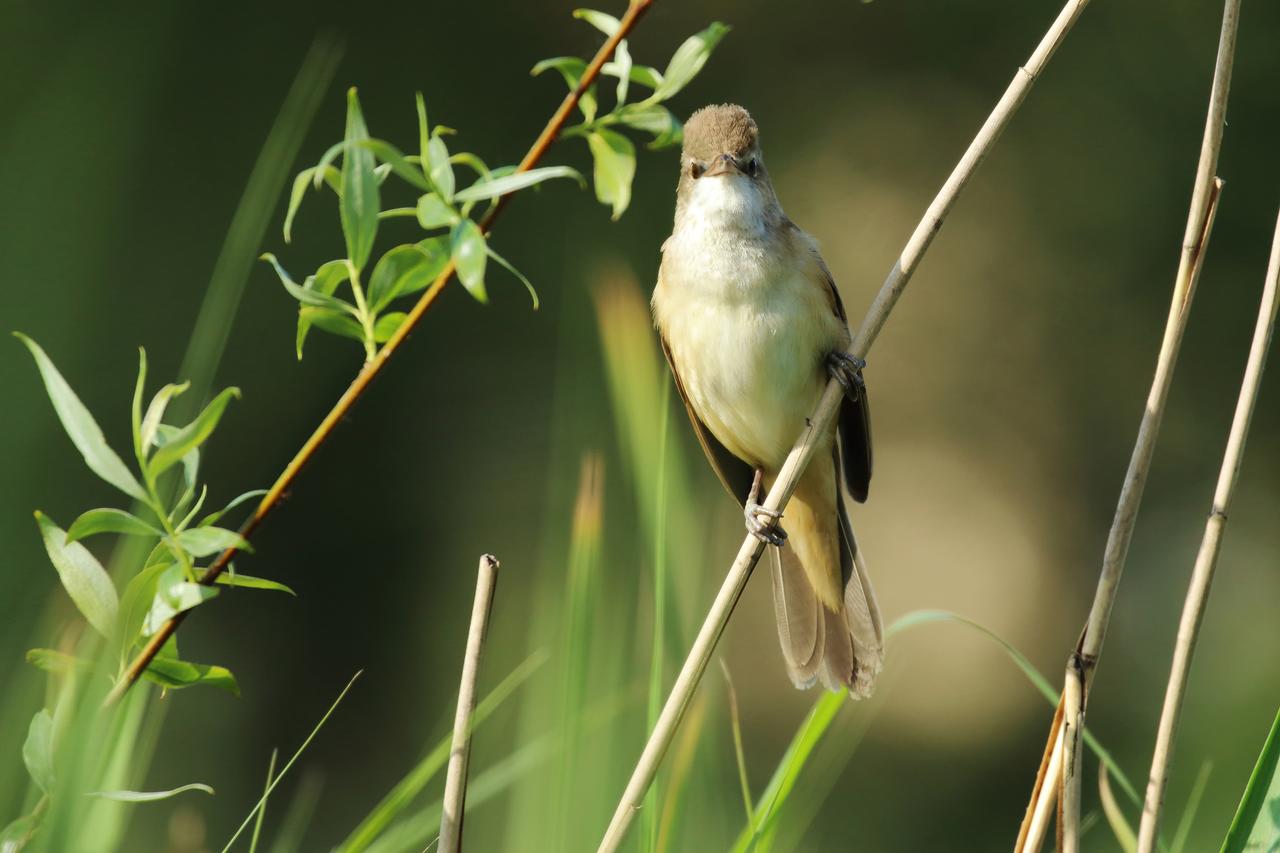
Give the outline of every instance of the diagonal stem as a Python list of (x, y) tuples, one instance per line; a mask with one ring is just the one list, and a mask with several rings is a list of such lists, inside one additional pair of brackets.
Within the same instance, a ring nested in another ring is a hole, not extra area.
[[(1020, 68), (919, 223), (872, 304), (852, 343), (849, 354), (864, 358), (955, 201), (1011, 119), (1086, 4), (1088, 0), (1069, 0), (1024, 66)], [(746, 536), (706, 617), (638, 761), (600, 845), (600, 853), (617, 851), (672, 740), (739, 598), (765, 546), (752, 535)], [(782, 467), (763, 505), (768, 510), (783, 510), (807, 464), (834, 420), (843, 392), (840, 383), (830, 380), (815, 410)]]
[[(337, 402), (279, 476), (253, 514), (239, 530), (246, 540), (279, 503), (302, 470), (307, 465), (395, 354), (454, 275), (456, 268), (452, 260), (424, 292), (395, 333), (363, 367)], [(606, 40), (588, 65), (577, 85), (563, 100), (518, 166), (516, 172), (528, 171), (538, 163), (558, 136), (584, 93), (594, 82), (620, 42), (632, 31), (655, 0), (631, 0), (616, 32)], [(113, 706), (138, 679), (167, 640), (171, 637), (190, 611), (183, 611), (168, 621), (151, 638), (107, 696), (105, 705)], [(230, 548), (220, 554), (199, 579), (200, 584), (211, 585), (226, 569), (238, 549)], [(479, 223), (481, 230), (487, 234), (510, 200), (511, 194), (503, 195)]]
[(1280, 277), (1280, 223), (1278, 219), (1256, 325), (1238, 400), (1212, 504), (1184, 604), (1155, 747), (1138, 838), (1137, 853), (1150, 853), (1154, 850), (1173, 749), (1173, 743), (1194, 650), (1213, 577), (1220, 546), (1240, 469), (1251, 420), (1260, 390), (1262, 376), (1275, 325), (1277, 308), (1277, 281)]

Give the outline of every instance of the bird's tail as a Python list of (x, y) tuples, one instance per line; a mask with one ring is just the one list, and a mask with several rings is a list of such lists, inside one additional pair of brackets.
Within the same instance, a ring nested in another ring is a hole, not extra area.
[(883, 663), (883, 626), (875, 595), (836, 484), (835, 472), (818, 463), (803, 478), (788, 507), (785, 525), (790, 538), (783, 548), (770, 548), (775, 608), (779, 638), (789, 675), (799, 689), (811, 687), (820, 678), (828, 690), (837, 691), (847, 687), (856, 699), (870, 696)]

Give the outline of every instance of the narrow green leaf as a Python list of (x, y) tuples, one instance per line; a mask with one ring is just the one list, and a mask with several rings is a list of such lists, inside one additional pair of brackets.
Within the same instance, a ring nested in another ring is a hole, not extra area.
[(571, 12), (574, 18), (585, 21), (608, 37), (612, 37), (617, 32), (621, 25), (619, 19), (606, 13), (586, 8), (579, 8)]
[[(340, 322), (336, 319), (324, 330), (338, 334), (347, 335), (351, 326), (355, 328), (357, 340), (363, 340), (363, 331), (358, 322), (350, 318), (355, 314), (355, 308), (337, 299), (342, 308), (322, 307), (310, 305), (300, 305), (296, 339), (297, 358), (301, 361), (304, 342), (315, 318), (319, 314), (344, 317), (347, 322)], [(350, 279), (350, 267), (347, 261), (343, 259), (326, 262), (315, 273), (304, 281), (303, 288), (325, 297), (331, 297), (342, 283)], [(335, 331), (334, 325), (340, 326), (343, 331)]]
[(67, 543), (65, 532), (43, 513), (36, 512), (35, 516), (49, 557), (72, 601), (93, 628), (104, 636), (110, 636), (118, 611), (118, 597), (109, 577), (97, 559), (80, 543)]
[(245, 492), (237, 496), (230, 501), (221, 509), (206, 516), (199, 522), (198, 526), (209, 526), (218, 520), (233, 509), (249, 500), (264, 496), (268, 493), (266, 489), (253, 489)]
[(160, 577), (177, 565), (167, 558), (166, 561), (151, 563), (131, 578), (125, 587), (120, 600), (116, 634), (121, 657), (129, 651), (142, 630), (146, 618), (155, 598)]
[(214, 789), (207, 784), (199, 783), (190, 783), (170, 790), (160, 791), (129, 791), (125, 790), (93, 792), (86, 795), (96, 798), (118, 802), (137, 803), (160, 801), (188, 791), (198, 791), (211, 795), (215, 794)]
[(375, 342), (384, 343), (392, 337), (408, 317), (407, 312), (391, 312), (379, 317), (375, 324), (374, 333)]
[(16, 853), (24, 848), (33, 836), (39, 825), (39, 816), (34, 813), (17, 818), (6, 825), (0, 833), (0, 853)]
[(54, 749), (53, 744), (54, 724), (53, 719), (47, 710), (41, 708), (32, 719), (22, 750), (23, 760), (32, 779), (43, 792), (49, 793), (54, 788)]
[(208, 438), (217, 426), (226, 407), (232, 399), (240, 396), (239, 388), (231, 387), (220, 392), (191, 423), (180, 429), (176, 435), (157, 450), (148, 463), (148, 473), (153, 478), (157, 477), (174, 464), (180, 461), (188, 452), (201, 446)]
[(131, 408), (131, 432), (136, 456), (141, 458), (148, 445), (141, 439), (142, 428), (141, 401), (144, 393), (147, 375), (147, 363), (145, 349), (139, 347), (139, 366)]
[(355, 87), (348, 90), (347, 122), (341, 174), (342, 186), (340, 210), (342, 226), (346, 241), (348, 257), (358, 270), (364, 267), (372, 250), (378, 226), (377, 214), (380, 208), (377, 180), (374, 174), (375, 160), (372, 152), (359, 145), (370, 138), (361, 111)]
[(168, 689), (179, 689), (199, 685), (205, 685), (224, 690), (238, 697), (240, 692), (236, 679), (228, 669), (219, 665), (200, 664), (169, 658), (155, 657), (143, 674), (145, 678)]
[(1250, 777), (1221, 849), (1222, 853), (1242, 853), (1247, 850), (1274, 851), (1280, 839), (1280, 711), (1278, 711)]
[(312, 306), (303, 306), (300, 308), (298, 337), (296, 341), (296, 349), (299, 360), (302, 356), (302, 347), (306, 332), (314, 326), (332, 334), (360, 341), (364, 341), (364, 328), (346, 313)]
[(342, 300), (322, 292), (317, 288), (306, 288), (298, 285), (292, 280), (273, 254), (266, 253), (259, 257), (273, 266), (282, 284), (290, 295), (302, 304), (344, 311), (353, 315), (357, 313), (355, 308)]
[(66, 542), (71, 543), (92, 535), (105, 532), (138, 535), (161, 536), (163, 531), (125, 511), (113, 508), (100, 508), (87, 511), (74, 521), (66, 533)]
[(499, 197), (554, 178), (572, 178), (585, 188), (585, 180), (578, 171), (566, 166), (552, 166), (528, 170), (489, 180), (480, 180), (455, 195), (455, 201), (467, 202)]
[(674, 53), (663, 76), (663, 80), (652, 95), (653, 100), (662, 101), (667, 100), (679, 92), (699, 73), (714, 49), (730, 28), (723, 23), (713, 22), (709, 27), (686, 40)]
[(406, 244), (392, 248), (378, 260), (369, 282), (368, 299), (371, 311), (378, 313), (403, 292), (414, 292), (425, 288), (434, 275), (428, 255), (415, 244)]
[(486, 245), (486, 250), (491, 258), (508, 271), (524, 284), (531, 297), (534, 311), (539, 309), (540, 305), (539, 296), (531, 281), (522, 273), (488, 245)]
[(185, 392), (189, 387), (189, 381), (179, 384), (168, 383), (160, 389), (152, 399), (141, 422), (140, 432), (141, 446), (144, 453), (154, 444), (156, 434), (168, 405), (171, 400)]
[(626, 104), (630, 80), (630, 71), (633, 64), (626, 39), (622, 39), (617, 45), (614, 55), (614, 62), (618, 67), (618, 81), (616, 89), (616, 108), (620, 108)]
[(373, 153), (375, 157), (390, 167), (391, 171), (413, 186), (422, 191), (428, 191), (432, 188), (421, 171), (410, 162), (403, 153), (392, 144), (380, 139), (365, 139), (358, 144)]
[(135, 499), (146, 501), (146, 493), (116, 453), (109, 447), (101, 430), (88, 410), (78, 398), (43, 350), (31, 339), (22, 333), (14, 332), (15, 336), (28, 348), (34, 358), (53, 406), (65, 430), (91, 470), (100, 477)]
[(487, 254), (485, 237), (476, 223), (468, 218), (456, 225), (452, 232), (452, 254), (460, 281), (478, 302), (484, 303), (488, 300), (484, 279)]
[[(655, 90), (661, 83), (663, 78), (661, 72), (650, 66), (632, 64), (626, 73), (631, 82), (640, 84)], [(623, 68), (618, 62), (607, 62), (601, 68), (603, 74), (616, 77), (622, 74)]]
[(682, 127), (679, 121), (671, 111), (661, 105), (641, 103), (629, 105), (616, 113), (620, 122), (626, 126), (652, 134), (655, 138), (647, 144), (648, 149), (655, 150), (680, 144), (682, 137)]
[[(428, 259), (428, 267), (431, 272), (428, 282), (424, 286), (433, 282), (440, 276), (452, 257), (452, 234), (441, 234), (424, 239), (417, 243), (418, 248), (424, 252)], [(416, 290), (409, 289), (399, 292), (401, 297), (417, 292)]]
[[(194, 490), (197, 484), (200, 456), (199, 447), (194, 447), (182, 456), (183, 471), (184, 493), (179, 500), (171, 515), (177, 516), (194, 496)], [(169, 445), (179, 438), (183, 430), (175, 426), (162, 423), (157, 430), (155, 441), (157, 447)]]
[(89, 672), (92, 666), (90, 662), (66, 653), (52, 649), (42, 648), (34, 648), (27, 651), (25, 657), (27, 662), (44, 671), (60, 675)]
[[(283, 226), (283, 236), (286, 244), (291, 242), (293, 223), (309, 184), (319, 188), (321, 181), (327, 182), (335, 191), (341, 193), (340, 173), (330, 165), (306, 168), (295, 177)], [(335, 146), (334, 151), (335, 156), (341, 150), (341, 146)]]
[(444, 203), (436, 193), (426, 193), (419, 198), (416, 209), (416, 216), (421, 227), (426, 230), (453, 225), (459, 218), (458, 214), (448, 205)]
[(628, 138), (617, 132), (605, 129), (600, 129), (589, 133), (587, 140), (594, 159), (594, 183), (598, 201), (612, 207), (612, 219), (617, 220), (629, 205), (636, 164), (634, 146)]
[(182, 531), (177, 537), (178, 545), (194, 557), (199, 558), (220, 553), (230, 547), (241, 551), (252, 552), (252, 548), (249, 542), (236, 532), (228, 529), (210, 526), (199, 526)]
[(428, 143), (429, 159), (429, 176), (432, 186), (446, 203), (452, 202), (455, 185), (455, 179), (447, 145), (437, 130), (437, 134), (432, 136)]
[[(492, 177), (494, 177), (493, 172), (482, 159), (473, 153), (469, 152), (459, 152), (451, 155), (451, 161), (456, 165), (462, 165), (472, 169), (482, 179), (487, 180)], [(512, 166), (500, 168), (507, 169), (514, 173), (516, 167)]]
[(217, 577), (215, 583), (226, 586), (275, 591), (283, 592), (296, 597), (295, 591), (287, 585), (271, 580), (258, 577), (229, 572), (224, 572)]
[[(587, 63), (579, 57), (564, 56), (546, 59), (539, 62), (531, 69), (531, 75), (538, 76), (549, 69), (554, 69), (560, 74), (571, 91), (576, 90), (587, 67)], [(597, 112), (597, 104), (594, 85), (580, 95), (578, 106), (586, 122), (590, 123), (595, 119)]]
[(420, 91), (415, 94), (415, 100), (418, 123), (419, 139), (419, 151), (420, 165), (424, 175), (428, 175), (430, 160), (429, 144), (430, 138), (427, 112), (423, 95)]
[(147, 637), (155, 634), (169, 619), (181, 612), (194, 608), (215, 597), (219, 593), (217, 589), (188, 580), (182, 566), (175, 564), (166, 568), (157, 579), (155, 595), (141, 628), (142, 634)]
[(1196, 778), (1169, 848), (1169, 853), (1183, 853), (1188, 838), (1201, 802), (1212, 768), (1212, 762), (1204, 761)]
[(271, 755), (266, 776), (266, 786), (254, 825), (249, 847), (249, 853), (256, 853), (266, 812), (267, 799), (271, 793), (278, 753), (278, 749), (273, 749)]

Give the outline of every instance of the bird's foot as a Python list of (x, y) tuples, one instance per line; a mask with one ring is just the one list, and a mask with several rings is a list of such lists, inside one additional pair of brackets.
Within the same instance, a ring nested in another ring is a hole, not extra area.
[(761, 541), (771, 545), (780, 547), (787, 541), (787, 533), (779, 526), (778, 521), (782, 516), (781, 511), (768, 509), (753, 500), (749, 500), (746, 504), (744, 510), (745, 526), (749, 533)]
[(846, 396), (851, 400), (858, 400), (865, 385), (862, 372), (866, 365), (865, 360), (854, 356), (842, 350), (836, 350), (828, 354), (825, 361), (828, 374), (840, 384), (844, 390)]

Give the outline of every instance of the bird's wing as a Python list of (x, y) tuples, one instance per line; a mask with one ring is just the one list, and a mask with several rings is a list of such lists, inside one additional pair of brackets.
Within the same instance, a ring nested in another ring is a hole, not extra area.
[(659, 332), (659, 337), (678, 392), (683, 402), (697, 438), (713, 469), (726, 489), (740, 504), (744, 504), (754, 479), (754, 471), (750, 465), (740, 459), (719, 442), (697, 415), (683, 386), (678, 368), (665, 338)]
[[(846, 485), (851, 496), (860, 503), (867, 500), (872, 469), (872, 447), (870, 425), (869, 404), (865, 385), (856, 399), (850, 399), (846, 394), (842, 401), (838, 422), (838, 432), (840, 439), (840, 456)], [(847, 327), (848, 322), (843, 304), (832, 275), (816, 246), (809, 240), (812, 256), (828, 289), (833, 311)]]

